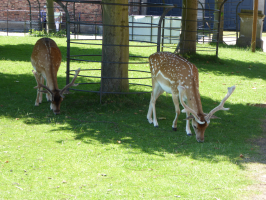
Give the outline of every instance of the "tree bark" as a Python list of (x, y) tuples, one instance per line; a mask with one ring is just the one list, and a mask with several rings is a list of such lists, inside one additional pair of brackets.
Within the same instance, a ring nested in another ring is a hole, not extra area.
[(183, 4), (182, 13), (182, 31), (180, 37), (180, 43), (176, 50), (176, 54), (178, 52), (178, 48), (179, 46), (179, 52), (180, 54), (184, 54), (188, 53), (188, 54), (197, 52), (196, 51), (197, 33), (197, 12), (198, 4), (197, 0), (184, 0), (182, 6)]
[(54, 7), (53, 0), (47, 0), (47, 17), (46, 15), (47, 23), (47, 33), (51, 32), (55, 32), (55, 28), (54, 15)]
[(254, 0), (253, 18), (252, 32), (251, 45), (251, 51), (254, 52), (255, 52), (256, 46), (256, 35), (257, 27), (258, 11), (258, 0)]
[[(104, 25), (103, 30), (102, 53), (102, 92), (125, 92), (129, 90), (128, 71), (129, 49), (129, 40), (128, 17), (128, 7), (119, 5), (109, 5), (103, 4), (103, 23)], [(111, 3), (128, 4), (128, 0), (103, 0), (102, 3)]]

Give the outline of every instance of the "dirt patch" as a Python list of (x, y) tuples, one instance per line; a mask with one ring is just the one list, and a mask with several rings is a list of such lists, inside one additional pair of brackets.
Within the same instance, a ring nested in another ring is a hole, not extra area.
[(250, 158), (249, 162), (246, 165), (246, 166), (249, 172), (250, 170), (250, 175), (251, 179), (255, 180), (257, 183), (253, 185), (251, 185), (246, 189), (248, 190), (257, 191), (255, 192), (259, 194), (257, 195), (253, 195), (248, 197), (244, 197), (243, 199), (262, 200), (266, 200), (266, 120), (262, 121), (263, 137), (256, 139), (251, 141), (253, 145), (259, 148), (258, 156)]

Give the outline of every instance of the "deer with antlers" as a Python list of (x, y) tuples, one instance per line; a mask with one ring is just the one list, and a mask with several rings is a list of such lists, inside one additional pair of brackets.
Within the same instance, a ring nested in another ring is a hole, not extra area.
[[(61, 52), (56, 43), (52, 39), (46, 38), (40, 38), (36, 43), (33, 50), (31, 57), (31, 61), (32, 65), (35, 70), (36, 71), (32, 70), (36, 80), (37, 84), (36, 88), (37, 90), (37, 97), (35, 102), (35, 106), (39, 106), (39, 103), (42, 103), (42, 93), (46, 93), (47, 101), (51, 101), (50, 109), (53, 110), (54, 114), (60, 114), (60, 105), (64, 98), (63, 94), (66, 93), (68, 88), (72, 86), (76, 86), (79, 84), (74, 84), (74, 80), (75, 81), (80, 71), (80, 67), (77, 71), (72, 81), (61, 90), (58, 88), (57, 77), (57, 73), (60, 66), (62, 57)], [(44, 78), (46, 81), (46, 87), (44, 84)], [(41, 89), (45, 88), (46, 90)]]
[[(181, 104), (184, 108), (182, 112), (186, 113), (187, 118), (186, 127), (186, 131), (187, 135), (192, 136), (191, 131), (189, 123), (189, 119), (192, 119), (192, 126), (196, 134), (196, 138), (198, 142), (204, 142), (204, 133), (206, 129), (210, 123), (210, 119), (218, 118), (213, 114), (220, 110), (229, 110), (229, 108), (224, 108), (223, 106), (225, 102), (235, 90), (235, 86), (229, 87), (227, 95), (225, 97), (217, 107), (212, 110), (207, 114), (203, 112), (202, 107), (201, 100), (199, 92), (199, 82), (198, 71), (195, 65), (191, 63), (185, 59), (172, 53), (166, 52), (158, 52), (153, 54), (149, 57), (149, 61), (152, 78), (152, 92), (148, 111), (147, 116), (149, 123), (153, 123), (155, 127), (158, 127), (155, 108), (156, 99), (165, 91), (172, 94), (172, 98), (174, 103), (176, 114), (175, 118), (172, 125), (173, 130), (176, 131), (177, 129), (177, 120), (180, 113), (178, 96)], [(153, 113), (153, 119), (151, 118)]]

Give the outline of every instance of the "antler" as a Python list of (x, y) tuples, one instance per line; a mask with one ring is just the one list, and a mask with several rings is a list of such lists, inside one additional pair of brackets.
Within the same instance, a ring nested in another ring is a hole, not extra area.
[(178, 86), (179, 94), (179, 98), (181, 103), (184, 108), (182, 111), (183, 113), (186, 112), (190, 112), (194, 117), (196, 121), (200, 124), (204, 124), (205, 122), (200, 121), (200, 119), (195, 111), (186, 105), (183, 100), (183, 96), (185, 91), (185, 88), (182, 86)]
[(227, 94), (218, 106), (212, 110), (211, 110), (207, 116), (205, 116), (205, 120), (209, 123), (209, 122), (211, 118), (214, 113), (220, 110), (228, 110), (231, 108), (225, 108), (223, 107), (225, 102), (230, 96), (234, 91), (236, 87), (234, 86), (230, 87), (228, 87), (228, 91)]
[[(38, 85), (33, 88), (37, 89), (38, 88), (40, 92), (47, 93), (48, 92), (52, 95), (53, 95), (52, 91), (46, 86), (40, 83), (39, 80), (38, 75), (37, 77), (36, 71), (32, 70), (33, 73), (35, 77), (37, 84)], [(45, 88), (47, 91), (44, 90), (40, 91), (41, 86), (42, 87)]]
[(78, 86), (78, 84), (74, 84), (75, 81), (80, 71), (80, 68), (76, 70), (76, 73), (74, 77), (71, 82), (72, 83), (70, 83), (63, 88), (60, 92), (60, 97), (61, 95), (64, 99), (63, 93), (64, 95), (65, 89), (66, 91), (69, 87), (74, 86)]

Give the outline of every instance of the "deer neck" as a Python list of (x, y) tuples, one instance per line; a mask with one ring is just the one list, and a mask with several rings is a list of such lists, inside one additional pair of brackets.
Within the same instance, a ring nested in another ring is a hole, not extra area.
[(50, 90), (59, 90), (58, 86), (57, 77), (57, 72), (58, 71), (54, 70), (53, 64), (50, 64), (49, 67), (47, 67), (45, 71), (46, 79), (48, 86)]
[(187, 89), (186, 95), (187, 97), (187, 104), (191, 109), (195, 110), (198, 115), (204, 114), (203, 112), (201, 100), (199, 92), (198, 81), (197, 82), (194, 78), (192, 81), (192, 84), (190, 86), (186, 86), (190, 89)]

